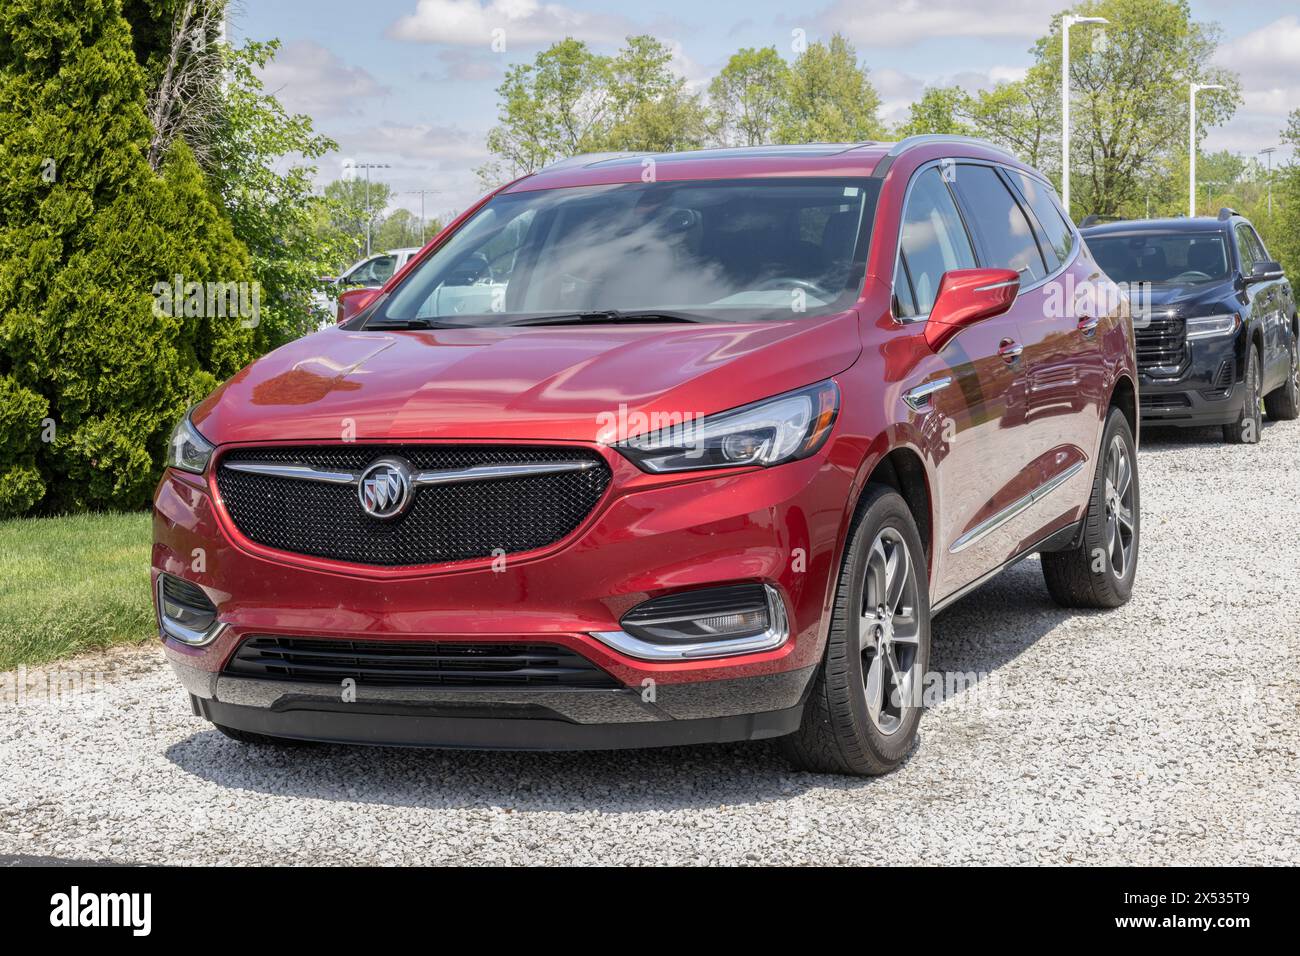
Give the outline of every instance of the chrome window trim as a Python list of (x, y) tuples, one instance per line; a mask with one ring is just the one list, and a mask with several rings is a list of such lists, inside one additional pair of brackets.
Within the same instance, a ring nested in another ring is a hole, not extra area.
[[(900, 267), (902, 248), (901, 242), (907, 206), (917, 179), (925, 170), (948, 163), (982, 165), (1010, 172), (1018, 172), (1030, 176), (1051, 189), (1050, 183), (1037, 173), (982, 158), (964, 157), (943, 157), (923, 164), (917, 168), (909, 179), (902, 203), (893, 268), (890, 283), (890, 315), (893, 321), (900, 326), (919, 324), (929, 320), (930, 314), (906, 317), (897, 316), (894, 309), (894, 287)], [(1035, 290), (1057, 278), (1074, 264), (1080, 254), (1083, 240), (1077, 226), (1066, 214), (1064, 221), (1068, 224), (1073, 241), (1070, 256), (1057, 269), (1030, 285), (1021, 287), (1016, 296)], [(974, 236), (968, 236), (975, 251), (979, 253)], [(1012, 198), (1019, 204), (1019, 198), (1013, 194)], [(1053, 203), (1059, 207), (1059, 200)]]
[(988, 518), (955, 540), (949, 549), (949, 554), (957, 554), (992, 533), (1064, 484), (1068, 480), (1076, 475), (1083, 468), (1084, 462), (1079, 461)]
[(622, 630), (590, 632), (593, 637), (626, 656), (642, 660), (657, 661), (685, 661), (757, 653), (776, 649), (785, 644), (790, 635), (789, 621), (783, 599), (772, 585), (764, 584), (768, 604), (769, 626), (763, 633), (748, 637), (679, 644), (656, 644), (634, 636)]

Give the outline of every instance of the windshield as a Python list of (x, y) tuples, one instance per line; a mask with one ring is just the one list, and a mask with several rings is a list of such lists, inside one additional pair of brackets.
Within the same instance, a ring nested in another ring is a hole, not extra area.
[(495, 196), (379, 304), (367, 323), (426, 321), (457, 325), (500, 325), (531, 316), (567, 313), (672, 311), (714, 320), (794, 319), (849, 307), (860, 291), (879, 181), (866, 179), (750, 179), (746, 180), (618, 184), (520, 192)]
[(1094, 236), (1086, 238), (1087, 244), (1098, 264), (1112, 281), (1124, 283), (1151, 282), (1199, 283), (1223, 280), (1228, 276), (1228, 263), (1223, 235), (1215, 232), (1191, 233)]

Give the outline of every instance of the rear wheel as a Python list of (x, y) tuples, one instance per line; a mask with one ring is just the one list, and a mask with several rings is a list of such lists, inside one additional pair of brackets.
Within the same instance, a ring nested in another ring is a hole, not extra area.
[(1259, 442), (1262, 428), (1261, 382), (1260, 361), (1257, 349), (1252, 345), (1247, 348), (1247, 363), (1245, 385), (1246, 393), (1242, 409), (1236, 421), (1223, 426), (1223, 435), (1226, 442), (1236, 444), (1253, 444)]
[(1265, 397), (1264, 402), (1266, 412), (1271, 420), (1294, 420), (1300, 417), (1300, 348), (1293, 337), (1289, 350), (1289, 368), (1286, 382)]
[(922, 709), (921, 692), (929, 658), (930, 636), (927, 563), (918, 531), (904, 499), (890, 488), (872, 485), (865, 491), (842, 563), (826, 650), (799, 730), (782, 741), (795, 765), (812, 772), (877, 775), (890, 771), (904, 759), (914, 745)]
[(1135, 448), (1130, 424), (1118, 408), (1109, 412), (1101, 446), (1102, 450), (1079, 546), (1067, 551), (1043, 553), (1041, 557), (1043, 573), (1050, 594), (1057, 603), (1070, 608), (1115, 608), (1129, 601), (1135, 577), (1140, 535), (1140, 499)]

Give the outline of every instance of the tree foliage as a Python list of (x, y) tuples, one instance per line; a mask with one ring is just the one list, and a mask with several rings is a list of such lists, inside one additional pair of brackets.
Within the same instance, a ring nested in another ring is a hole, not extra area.
[(157, 478), (169, 428), (186, 406), (256, 354), (255, 332), (236, 318), (170, 316), (154, 308), (156, 283), (174, 281), (251, 281), (247, 253), (212, 199), (212, 192), (184, 142), (175, 144), (158, 175), (145, 158), (151, 135), (141, 74), (116, 0), (6, 0), (0, 15), (0, 295), (0, 515), (20, 514), (38, 505), (48, 510), (143, 507)]
[(838, 142), (856, 142), (882, 138), (885, 130), (879, 118), (880, 99), (870, 80), (867, 69), (859, 63), (855, 49), (843, 35), (836, 33), (826, 42), (813, 42), (797, 56), (785, 77), (785, 86), (777, 116), (774, 137), (779, 143)]
[(745, 48), (732, 55), (709, 87), (709, 102), (715, 118), (720, 141), (726, 145), (749, 146), (768, 144), (773, 141), (777, 117), (782, 105), (790, 68), (773, 46), (759, 49)]

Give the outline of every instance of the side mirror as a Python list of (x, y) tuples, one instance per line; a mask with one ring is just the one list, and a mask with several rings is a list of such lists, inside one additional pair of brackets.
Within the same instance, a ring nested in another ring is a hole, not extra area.
[(1257, 282), (1283, 278), (1284, 272), (1279, 262), (1275, 261), (1259, 261), (1254, 264), (1250, 274), (1247, 278), (1247, 282)]
[(1014, 269), (957, 269), (944, 273), (924, 331), (926, 341), (934, 352), (938, 352), (963, 329), (980, 321), (1006, 312), (1014, 302), (1019, 291), (1020, 276)]
[(362, 288), (346, 289), (339, 294), (336, 321), (340, 324), (355, 316), (373, 301), (380, 291), (379, 288)]

